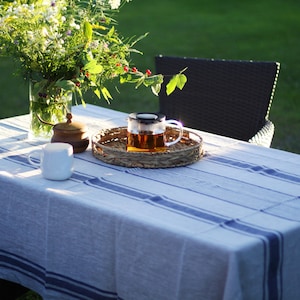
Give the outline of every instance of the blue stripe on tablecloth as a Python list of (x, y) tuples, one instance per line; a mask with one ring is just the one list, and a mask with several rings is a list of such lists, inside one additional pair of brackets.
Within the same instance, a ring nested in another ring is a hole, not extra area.
[(48, 290), (52, 290), (71, 296), (75, 297), (79, 297), (79, 299), (90, 299), (92, 300), (97, 299), (106, 300), (117, 299), (122, 300), (115, 292), (105, 291), (84, 283), (80, 281), (72, 279), (66, 276), (51, 272), (47, 272), (44, 268), (37, 264), (32, 262), (25, 258), (7, 251), (0, 249), (0, 266), (8, 269), (16, 271), (36, 281), (40, 284), (45, 286)]
[[(277, 178), (281, 180), (296, 183), (300, 183), (300, 176), (293, 174), (262, 166), (260, 166), (246, 162), (238, 160), (226, 158), (227, 157), (207, 155), (206, 158), (220, 164), (224, 165), (228, 165), (237, 168), (247, 170), (251, 172), (259, 173), (269, 177)], [(27, 155), (12, 155), (5, 158), (17, 162), (24, 165), (32, 166), (28, 161)], [(0, 153), (4, 153), (8, 150), (2, 147), (0, 149)], [(79, 158), (90, 163), (93, 163), (84, 158)], [(113, 168), (118, 170), (118, 168)], [(131, 173), (130, 171), (127, 173)]]
[(149, 202), (160, 205), (161, 206), (166, 208), (170, 208), (174, 211), (180, 212), (200, 219), (208, 221), (212, 223), (220, 224), (229, 220), (226, 218), (216, 214), (212, 214), (206, 211), (186, 206), (186, 205), (179, 204), (169, 200), (167, 198), (156, 195), (149, 198), (148, 199)]
[(228, 165), (241, 169), (245, 169), (251, 172), (259, 173), (267, 176), (277, 178), (281, 180), (292, 182), (300, 183), (300, 177), (289, 173), (280, 171), (276, 169), (272, 169), (264, 166), (260, 166), (246, 162), (245, 162), (238, 160), (226, 158), (227, 157), (218, 156), (206, 155), (207, 159), (211, 160), (217, 163), (223, 164), (224, 165)]
[(121, 298), (114, 292), (105, 291), (84, 283), (80, 281), (71, 279), (68, 277), (55, 273), (51, 272), (47, 272), (46, 281), (45, 285), (47, 289), (51, 289), (61, 293), (67, 294), (74, 297), (79, 296), (79, 299), (90, 299), (94, 300), (95, 299), (106, 300), (117, 299), (121, 300)]
[(267, 285), (267, 294), (264, 295), (264, 299), (277, 300), (282, 299), (282, 268), (283, 246), (283, 236), (280, 232), (272, 230), (268, 230), (263, 228), (258, 227), (252, 224), (247, 224), (244, 222), (237, 220), (231, 220), (225, 223), (220, 226), (231, 229), (243, 232), (252, 236), (258, 236), (262, 241), (264, 245), (265, 261), (268, 265), (266, 268), (265, 277), (265, 282), (264, 286)]
[[(170, 184), (177, 187), (182, 188), (182, 185), (180, 184), (180, 180), (173, 180), (171, 184), (168, 177), (165, 181), (163, 176), (158, 178), (152, 176), (151, 173), (141, 174), (141, 172), (136, 173), (134, 169), (126, 169), (125, 167), (125, 172), (135, 176), (142, 177), (151, 180), (166, 184)], [(27, 155), (13, 155), (5, 157), (6, 160), (9, 160), (25, 166), (33, 168), (37, 168), (37, 166), (34, 166), (29, 163)], [(94, 176), (74, 171), (70, 179), (80, 182), (85, 182), (90, 185), (92, 185), (92, 181), (88, 182), (87, 181), (94, 177)], [(233, 165), (238, 165), (248, 169), (259, 169), (250, 164), (244, 163), (236, 163), (234, 161)], [(282, 172), (277, 172), (277, 174), (283, 174), (286, 180), (288, 178), (293, 180), (293, 182), (299, 177), (286, 174)], [(199, 188), (187, 187), (183, 186), (183, 188), (188, 190), (193, 191), (204, 194)], [(207, 194), (211, 197), (222, 200), (223, 202), (227, 199), (219, 198), (211, 194)], [(114, 188), (115, 190), (120, 189), (120, 185), (115, 183)], [(115, 166), (113, 166), (114, 170), (121, 171), (122, 173), (123, 169), (119, 169)], [(101, 188), (106, 188), (104, 183), (102, 180), (102, 184)], [(140, 195), (136, 197), (144, 198), (144, 195)], [(37, 159), (31, 158), (37, 162), (39, 161)], [(231, 160), (226, 160), (229, 164)], [(172, 174), (173, 178), (177, 175)], [(233, 203), (236, 205), (240, 205), (242, 204)], [(262, 189), (264, 187), (258, 187)], [(95, 187), (98, 185), (94, 185)], [(1, 153), (1, 147), (0, 150)], [(85, 160), (87, 159), (82, 159)], [(130, 192), (130, 187), (129, 190)]]
[(264, 292), (264, 299), (277, 300), (281, 299), (282, 280), (281, 275), (282, 268), (283, 244), (283, 238), (281, 233), (274, 230), (263, 229), (253, 225), (244, 223), (243, 221), (234, 220), (206, 211), (202, 209), (189, 207), (186, 205), (179, 204), (175, 201), (166, 197), (157, 195), (153, 195), (122, 185), (106, 181), (106, 179), (96, 178), (87, 180), (85, 183), (96, 188), (102, 188), (119, 193), (125, 194), (131, 198), (140, 198), (153, 205), (159, 206), (163, 208), (170, 209), (174, 212), (186, 215), (220, 225), (220, 226), (229, 230), (239, 231), (239, 232), (256, 237), (263, 241), (264, 245), (266, 266), (265, 267), (265, 283), (263, 288)]
[(15, 125), (10, 124), (0, 123), (1, 128), (2, 127), (6, 127), (5, 128), (14, 130), (21, 133), (27, 133), (28, 135), (28, 130), (23, 129)]
[(40, 266), (36, 264), (31, 262), (25, 258), (23, 258), (19, 256), (4, 250), (0, 250), (0, 266), (14, 270), (25, 275), (42, 284), (44, 280), (45, 269)]
[(95, 188), (108, 190), (112, 193), (126, 195), (126, 197), (131, 199), (142, 200), (152, 205), (158, 206), (164, 209), (170, 210), (175, 213), (201, 219), (210, 223), (220, 223), (230, 220), (227, 218), (225, 218), (216, 214), (212, 215), (212, 214), (199, 209), (180, 204), (175, 200), (162, 196), (143, 191), (136, 188), (134, 189), (130, 187), (118, 183), (110, 182), (105, 178), (94, 177), (88, 179), (83, 183)]
[[(3, 159), (7, 160), (23, 165), (35, 168), (37, 168), (35, 165), (35, 167), (29, 163), (28, 159), (26, 155), (11, 155), (6, 157)], [(38, 160), (34, 158), (32, 160), (37, 162)], [(5, 152), (6, 151), (1, 151), (0, 153), (3, 152)]]
[(104, 179), (96, 177), (92, 178), (88, 178), (84, 183), (90, 186), (92, 186), (96, 188), (104, 189), (120, 194), (124, 194), (127, 196), (134, 197), (132, 198), (147, 199), (149, 196), (149, 194), (142, 191), (136, 190), (138, 189), (133, 189), (124, 185), (117, 184), (109, 182)]
[[(94, 188), (105, 189), (119, 194), (123, 194), (130, 198), (141, 199), (152, 205), (160, 206), (161, 208), (171, 210), (176, 213), (182, 214), (211, 223), (215, 223), (227, 228), (229, 230), (239, 231), (244, 233), (253, 235), (264, 241), (266, 254), (266, 260), (269, 256), (269, 262), (267, 266), (265, 266), (266, 285), (264, 287), (265, 294), (269, 295), (269, 299), (275, 300), (281, 298), (281, 268), (282, 246), (283, 240), (278, 232), (265, 229), (257, 229), (252, 225), (246, 224), (225, 218), (225, 217), (206, 211), (202, 209), (189, 207), (186, 205), (179, 204), (175, 201), (171, 199), (139, 190), (123, 185), (107, 181), (106, 179), (94, 177), (82, 173), (74, 172), (71, 178), (82, 182)], [(226, 159), (221, 159), (220, 162), (232, 165), (236, 167), (249, 169), (257, 171), (258, 169), (253, 167), (253, 165)], [(8, 156), (7, 159), (23, 164), (31, 166), (28, 161), (25, 155)], [(286, 174), (282, 172), (276, 172), (277, 177), (281, 176), (286, 180), (291, 180), (295, 182), (296, 176), (286, 176)], [(274, 175), (274, 172), (266, 172), (264, 173)]]

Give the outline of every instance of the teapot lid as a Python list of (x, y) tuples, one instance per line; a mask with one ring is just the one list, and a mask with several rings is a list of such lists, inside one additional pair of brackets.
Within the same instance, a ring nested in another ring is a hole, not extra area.
[(54, 124), (53, 130), (64, 131), (69, 131), (70, 133), (77, 132), (86, 132), (86, 125), (80, 122), (73, 122), (72, 119), (72, 115), (71, 113), (67, 113), (67, 122), (63, 123), (59, 123), (55, 125)]
[(158, 113), (140, 112), (136, 113), (131, 113), (129, 116), (130, 120), (131, 119), (137, 120), (139, 123), (150, 124), (160, 122), (164, 120), (165, 116), (165, 115)]

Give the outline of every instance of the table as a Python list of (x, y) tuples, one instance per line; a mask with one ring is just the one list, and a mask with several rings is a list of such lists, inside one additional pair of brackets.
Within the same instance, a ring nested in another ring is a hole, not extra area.
[[(0, 120), (0, 278), (20, 283), (36, 291), (45, 299), (112, 299), (137, 300), (240, 299), (277, 299), (296, 300), (300, 298), (300, 155), (258, 146), (244, 142), (199, 131), (204, 140), (205, 156), (198, 162), (185, 167), (154, 169), (126, 168), (107, 164), (93, 157), (90, 146), (85, 153), (75, 154), (75, 171), (71, 179), (60, 182), (50, 181), (42, 178), (40, 170), (28, 163), (27, 154), (34, 149), (39, 149), (43, 143), (27, 140), (28, 115)], [(101, 129), (126, 125), (127, 114), (91, 105), (77, 106), (73, 108), (74, 120), (85, 122), (91, 135)]]

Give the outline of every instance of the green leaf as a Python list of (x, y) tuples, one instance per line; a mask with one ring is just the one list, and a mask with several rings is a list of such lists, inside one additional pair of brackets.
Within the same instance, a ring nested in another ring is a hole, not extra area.
[(156, 75), (155, 75), (148, 77), (144, 77), (144, 85), (147, 87), (154, 85), (163, 83), (163, 76), (160, 74)]
[(169, 95), (175, 91), (176, 87), (182, 90), (184, 86), (187, 81), (187, 77), (183, 74), (179, 73), (181, 74), (178, 74), (174, 75), (166, 86), (166, 91), (167, 95)]
[(127, 78), (129, 77), (122, 75), (120, 75), (120, 79), (119, 80), (121, 84), (126, 83), (127, 82)]
[(100, 91), (98, 88), (93, 91), (96, 96), (100, 99), (101, 98)]
[(110, 104), (110, 103), (109, 99), (113, 99), (111, 95), (107, 89), (108, 88), (103, 87), (102, 89), (101, 87), (101, 92), (107, 102)]
[(120, 82), (121, 84), (126, 83), (134, 83), (138, 82), (139, 79), (138, 78), (134, 78), (130, 73), (124, 73), (126, 74), (121, 74), (120, 77)]
[(87, 22), (84, 22), (83, 26), (83, 30), (85, 38), (87, 38), (88, 41), (91, 41), (92, 39), (92, 32), (93, 34), (92, 25), (90, 23), (86, 21)]
[(138, 79), (135, 87), (136, 89), (144, 83), (144, 77), (140, 77), (142, 78)]
[(102, 72), (103, 70), (103, 66), (98, 64), (96, 60), (91, 60), (91, 61), (86, 64), (85, 63), (84, 70), (85, 70), (92, 74), (98, 74)]
[(174, 76), (173, 76), (166, 86), (166, 91), (167, 95), (170, 95), (175, 89), (177, 85), (177, 75), (176, 75)]
[(159, 96), (159, 93), (161, 89), (161, 84), (154, 84), (156, 85), (152, 85), (151, 88), (154, 95)]
[(146, 33), (140, 36), (133, 41), (130, 46), (132, 47), (141, 40), (145, 38), (149, 33), (149, 32)]
[(107, 34), (108, 37), (112, 37), (114, 34), (115, 30), (114, 25), (109, 31)]
[(187, 81), (187, 77), (183, 74), (178, 74), (177, 79), (177, 83), (176, 85), (181, 91), (185, 85), (185, 84)]

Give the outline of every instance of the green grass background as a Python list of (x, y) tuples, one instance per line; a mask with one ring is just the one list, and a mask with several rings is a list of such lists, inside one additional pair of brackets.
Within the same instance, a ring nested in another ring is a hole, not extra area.
[[(230, 0), (226, 1), (216, 0), (153, 0), (149, 1), (134, 0), (123, 7), (118, 17), (119, 31), (125, 36), (141, 35), (149, 31), (149, 36), (138, 44), (137, 48), (144, 52), (143, 56), (134, 54), (133, 59), (140, 70), (150, 69), (154, 70), (154, 56), (159, 54), (195, 57), (250, 60), (277, 61), (281, 63), (281, 68), (278, 82), (269, 118), (275, 123), (275, 132), (272, 147), (293, 152), (300, 153), (300, 60), (299, 56), (300, 44), (300, 0), (294, 0)], [(10, 59), (0, 59), (0, 99), (1, 103), (0, 118), (28, 113), (28, 88), (21, 78), (10, 75), (15, 69)], [(121, 86), (121, 94), (113, 93), (114, 99), (110, 105), (90, 95), (86, 98), (91, 103), (127, 112), (142, 110), (156, 111), (158, 107), (158, 100), (148, 89), (142, 88), (135, 90), (133, 86)]]

